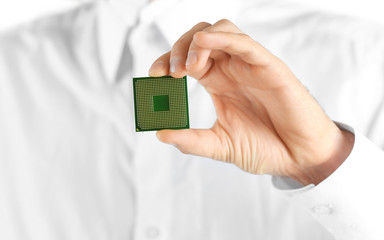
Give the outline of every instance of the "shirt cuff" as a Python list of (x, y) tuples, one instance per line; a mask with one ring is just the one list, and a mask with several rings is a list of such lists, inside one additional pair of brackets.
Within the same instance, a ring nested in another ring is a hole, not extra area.
[(351, 132), (355, 134), (355, 142), (352, 150), (349, 156), (339, 168), (325, 180), (316, 186), (312, 184), (304, 186), (291, 179), (282, 177), (273, 177), (272, 182), (275, 187), (296, 202), (307, 209), (311, 215), (312, 215), (338, 239), (384, 239), (384, 231), (381, 223), (384, 215), (384, 197), (382, 185), (384, 182), (384, 154), (382, 150), (377, 147), (359, 132), (355, 132), (352, 128), (344, 124), (336, 123), (340, 128)]

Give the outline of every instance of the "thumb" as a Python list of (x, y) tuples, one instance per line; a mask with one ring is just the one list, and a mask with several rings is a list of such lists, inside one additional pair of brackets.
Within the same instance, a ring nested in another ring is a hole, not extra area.
[(191, 154), (210, 158), (214, 158), (215, 150), (217, 146), (218, 139), (215, 133), (210, 129), (185, 129), (181, 130), (164, 130), (158, 131), (156, 135), (158, 139), (162, 142), (169, 144), (175, 145), (180, 151), (186, 154)]

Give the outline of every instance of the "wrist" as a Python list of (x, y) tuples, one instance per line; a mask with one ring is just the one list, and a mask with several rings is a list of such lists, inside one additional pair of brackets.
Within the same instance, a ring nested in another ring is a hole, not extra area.
[(319, 147), (319, 149), (323, 149), (325, 150), (320, 150), (319, 154), (315, 154), (316, 157), (312, 158), (311, 161), (306, 161), (299, 166), (295, 167), (295, 171), (292, 172), (289, 177), (303, 184), (304, 185), (313, 184), (317, 185), (318, 184), (330, 176), (348, 157), (352, 150), (354, 143), (354, 134), (348, 131), (337, 128), (337, 130), (331, 140), (327, 141), (328, 145), (325, 149)]

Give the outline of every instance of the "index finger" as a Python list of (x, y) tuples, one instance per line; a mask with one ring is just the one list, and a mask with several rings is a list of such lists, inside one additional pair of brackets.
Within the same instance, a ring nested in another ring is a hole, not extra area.
[(193, 40), (195, 44), (202, 48), (206, 49), (215, 50), (220, 50), (232, 56), (237, 56), (245, 62), (252, 65), (266, 66), (273, 60), (277, 58), (262, 46), (247, 35), (242, 33), (224, 32), (210, 32), (202, 31), (195, 34)]

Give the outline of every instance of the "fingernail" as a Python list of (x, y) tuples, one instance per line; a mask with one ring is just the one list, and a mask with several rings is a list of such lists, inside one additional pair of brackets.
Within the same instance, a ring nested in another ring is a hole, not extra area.
[(160, 69), (164, 66), (164, 62), (162, 61), (159, 61), (155, 62), (150, 68), (149, 73), (151, 76), (153, 72), (154, 73), (157, 71), (162, 70)]
[(178, 69), (181, 67), (181, 62), (179, 57), (173, 57), (170, 61), (170, 72), (174, 73)]
[(188, 53), (188, 56), (186, 62), (186, 66), (192, 65), (196, 63), (197, 61), (197, 55), (195, 51), (192, 51)]

